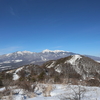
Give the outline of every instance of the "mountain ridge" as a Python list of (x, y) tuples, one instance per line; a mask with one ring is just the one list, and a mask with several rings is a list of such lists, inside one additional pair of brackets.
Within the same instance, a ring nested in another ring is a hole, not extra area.
[[(43, 52), (40, 52), (36, 53), (38, 52), (23, 51), (19, 51), (12, 53), (1, 55), (0, 56), (0, 71), (2, 68), (2, 70), (4, 69), (15, 68), (19, 67), (23, 65), (30, 64), (36, 64), (40, 65), (47, 61), (52, 60), (54, 60), (70, 56), (71, 55), (77, 55), (77, 53), (69, 52), (70, 51), (58, 50), (50, 50), (46, 49), (46, 50), (41, 51)], [(89, 55), (84, 55), (91, 58), (97, 61), (100, 61), (100, 57), (91, 56)]]

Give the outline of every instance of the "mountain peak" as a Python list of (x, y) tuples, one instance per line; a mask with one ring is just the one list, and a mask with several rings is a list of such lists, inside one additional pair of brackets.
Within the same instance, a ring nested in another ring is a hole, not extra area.
[(16, 53), (20, 54), (27, 53), (32, 53), (34, 52), (26, 51), (17, 51)]
[(63, 50), (52, 50), (46, 49), (41, 52), (43, 53), (47, 53), (52, 52), (56, 53), (63, 52), (67, 52)]
[(46, 49), (42, 51), (42, 53), (51, 52), (52, 52), (52, 50)]
[(76, 63), (75, 64), (76, 60), (80, 60), (82, 57), (79, 55), (72, 55), (72, 58), (69, 60), (67, 62), (73, 65), (77, 64)]

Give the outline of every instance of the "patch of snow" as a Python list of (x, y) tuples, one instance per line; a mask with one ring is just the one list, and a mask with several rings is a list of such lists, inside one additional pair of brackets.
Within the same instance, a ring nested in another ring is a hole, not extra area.
[(24, 60), (14, 60), (14, 63), (21, 62)]
[(61, 70), (59, 66), (61, 66), (59, 64), (55, 67), (55, 71), (59, 73), (61, 73)]
[(7, 54), (5, 55), (8, 56), (9, 56), (13, 53), (9, 53)]
[(59, 73), (61, 73), (61, 70), (58, 68), (56, 68), (55, 71)]
[(46, 58), (43, 58), (41, 55), (41, 59), (44, 61), (46, 61)]
[(71, 59), (66, 62), (69, 63), (73, 65), (76, 65), (76, 60), (80, 60), (82, 57), (79, 55), (73, 55)]
[(20, 51), (15, 52), (18, 54), (22, 55), (24, 54)]
[(14, 74), (13, 72), (13, 80), (18, 80), (20, 78), (18, 74), (16, 73), (22, 70), (24, 68), (22, 67), (20, 68), (18, 68), (15, 72)]
[(53, 52), (51, 50), (45, 49), (47, 50), (43, 50), (42, 53)]
[(10, 63), (10, 61), (5, 61), (2, 63)]
[(99, 63), (100, 63), (100, 61), (95, 61)]
[(50, 66), (45, 66), (48, 68), (50, 68), (54, 66), (55, 61), (54, 60)]
[(0, 91), (4, 91), (5, 89), (5, 87), (1, 88), (0, 87)]
[(13, 73), (13, 80), (18, 80), (20, 77), (17, 75), (19, 74)]

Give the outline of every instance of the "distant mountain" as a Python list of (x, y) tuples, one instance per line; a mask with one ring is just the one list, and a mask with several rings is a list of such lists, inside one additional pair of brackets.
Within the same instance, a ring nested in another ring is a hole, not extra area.
[[(36, 64), (40, 65), (47, 61), (51, 60), (55, 60), (61, 58), (67, 57), (71, 55), (76, 55), (76, 53), (66, 51), (60, 50), (54, 50), (54, 51), (46, 49), (47, 50), (43, 50), (43, 51), (38, 53), (34, 52), (26, 51), (20, 51), (8, 54), (0, 55), (0, 70), (5, 70), (15, 68), (17, 68), (23, 65), (30, 64)], [(86, 56), (87, 56), (95, 60), (100, 61), (100, 57), (97, 57), (85, 55)]]

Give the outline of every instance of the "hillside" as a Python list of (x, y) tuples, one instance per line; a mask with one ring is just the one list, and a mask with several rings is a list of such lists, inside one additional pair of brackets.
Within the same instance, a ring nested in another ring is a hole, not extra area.
[(31, 64), (22, 66), (22, 67), (15, 69), (11, 71), (8, 71), (5, 73), (12, 74), (13, 80), (18, 80), (22, 81), (23, 80), (27, 80), (35, 82), (45, 82), (49, 83), (47, 82), (54, 83), (61, 83), (65, 81), (67, 83), (71, 81), (73, 81), (73, 84), (78, 84), (79, 81), (82, 80), (86, 83), (91, 80), (93, 81), (97, 81), (97, 84), (91, 84), (94, 85), (98, 85), (98, 83), (100, 79), (100, 65), (99, 63), (95, 61), (90, 58), (80, 55), (74, 55), (70, 56), (56, 60), (47, 61), (47, 62), (40, 66), (38, 65)]

